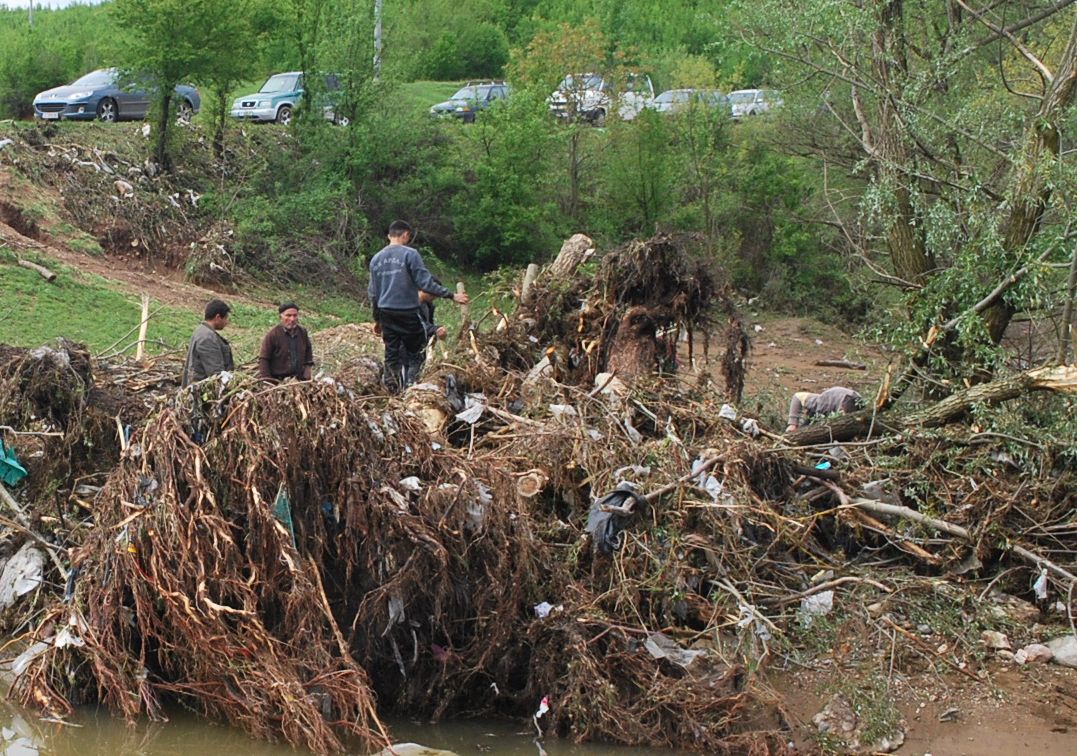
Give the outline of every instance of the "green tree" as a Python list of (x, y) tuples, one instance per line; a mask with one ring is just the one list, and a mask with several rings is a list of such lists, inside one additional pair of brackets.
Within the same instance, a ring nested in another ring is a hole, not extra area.
[(761, 0), (741, 7), (757, 45), (785, 59), (788, 78), (811, 83), (787, 94), (794, 150), (813, 155), (822, 169), (861, 184), (854, 204), (835, 191), (829, 203), (852, 255), (872, 266), (875, 275), (904, 289), (912, 319), (895, 330), (908, 340), (931, 324), (950, 323), (936, 350), (940, 366), (969, 375), (983, 353), (976, 344), (997, 344), (1016, 310), (1041, 304), (1045, 290), (1031, 285), (1060, 248), (1057, 229), (1075, 220), (1065, 200), (1073, 188), (1071, 158), (1060, 151), (1060, 133), (1077, 87), (1077, 13), (1066, 3), (1047, 4), (1023, 0), (978, 8), (966, 0), (874, 0), (862, 3), (796, 3), (783, 0)]
[(172, 163), (168, 148), (175, 86), (187, 80), (197, 80), (209, 75), (211, 66), (222, 63), (221, 55), (205, 55), (208, 41), (215, 38), (231, 22), (231, 5), (210, 0), (117, 0), (112, 8), (117, 24), (126, 31), (125, 43), (120, 48), (120, 54), (127, 69), (140, 77), (146, 77), (152, 86), (157, 123), (154, 144), (154, 157), (164, 170), (171, 170)]

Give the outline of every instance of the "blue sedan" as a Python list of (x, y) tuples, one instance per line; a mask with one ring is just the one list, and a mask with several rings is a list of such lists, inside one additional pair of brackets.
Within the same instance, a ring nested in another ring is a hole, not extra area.
[[(109, 122), (125, 119), (143, 119), (150, 108), (153, 94), (145, 89), (121, 82), (117, 69), (109, 68), (90, 72), (70, 84), (42, 92), (35, 96), (33, 103), (35, 116), (44, 120), (99, 120)], [(184, 121), (200, 109), (200, 96), (195, 88), (185, 85), (177, 85), (175, 89), (177, 117)]]

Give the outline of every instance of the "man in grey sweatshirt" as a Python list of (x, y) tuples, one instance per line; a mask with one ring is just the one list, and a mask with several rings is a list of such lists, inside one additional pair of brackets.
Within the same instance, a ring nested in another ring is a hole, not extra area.
[(469, 300), (467, 293), (454, 293), (437, 282), (425, 266), (418, 252), (408, 245), (412, 237), (412, 228), (405, 221), (397, 220), (390, 225), (388, 232), (389, 244), (371, 258), (368, 294), (374, 314), (375, 329), (382, 337), (385, 348), (385, 382), (390, 391), (397, 392), (415, 382), (423, 363), (426, 340), (425, 330), (419, 314), (419, 291), (423, 290), (436, 297), (452, 299), (457, 304), (467, 304)]
[(814, 417), (824, 417), (835, 413), (848, 414), (856, 411), (864, 406), (864, 401), (860, 394), (851, 389), (843, 387), (831, 387), (820, 393), (802, 392), (797, 392), (791, 400), (788, 419), (787, 432), (795, 431), (808, 419)]

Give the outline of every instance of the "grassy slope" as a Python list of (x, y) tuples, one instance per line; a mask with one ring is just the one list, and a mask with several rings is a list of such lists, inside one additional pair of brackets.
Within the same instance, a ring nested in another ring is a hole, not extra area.
[[(63, 337), (88, 344), (96, 352), (134, 343), (141, 308), (138, 296), (115, 283), (31, 254), (22, 254), (28, 259), (45, 264), (60, 275), (51, 285), (31, 271), (18, 267), (15, 253), (0, 246), (0, 291), (5, 292), (7, 317), (0, 322), (0, 343), (32, 347)], [(328, 295), (310, 287), (289, 292), (302, 306), (302, 322), (311, 332), (345, 323), (370, 322), (370, 313), (364, 302), (338, 295)], [(151, 303), (153, 315), (148, 332), (151, 354), (183, 349), (201, 315), (202, 302), (192, 302), (189, 307), (164, 307)], [(262, 334), (278, 320), (274, 309), (247, 303), (225, 296), (234, 305), (233, 319), (226, 334), (234, 346), (238, 362), (253, 358)], [(428, 256), (428, 265), (451, 289), (462, 280), (472, 297), (472, 316), (477, 319), (493, 305), (504, 308), (504, 298), (493, 288), (496, 281), (452, 267)], [(82, 250), (100, 255), (100, 249), (90, 236), (50, 216), (55, 209), (49, 206), (52, 198), (42, 197), (39, 202), (26, 202), (28, 213), (44, 224), (58, 241), (78, 250), (87, 239), (95, 249)], [(404, 107), (423, 113), (434, 103), (444, 100), (459, 88), (459, 82), (418, 82), (401, 85), (400, 94)], [(108, 150), (113, 141), (128, 138), (122, 133), (138, 127), (96, 128), (97, 124), (61, 123), (59, 129), (93, 133), (94, 144)], [(460, 325), (460, 308), (443, 301), (437, 309), (438, 320), (454, 332)], [(264, 290), (245, 293), (264, 301), (276, 301), (281, 295), (278, 291)], [(262, 80), (251, 84), (255, 90)]]

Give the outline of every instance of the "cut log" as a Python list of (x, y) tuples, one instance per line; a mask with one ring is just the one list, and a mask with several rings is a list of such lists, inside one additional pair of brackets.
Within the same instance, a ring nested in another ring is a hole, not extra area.
[(546, 274), (560, 280), (569, 277), (574, 274), (579, 265), (586, 261), (595, 251), (594, 243), (591, 238), (579, 233), (572, 236), (564, 242), (556, 259), (546, 270)]
[(19, 259), (18, 264), (19, 266), (36, 272), (49, 282), (53, 282), (58, 275), (45, 267), (30, 261)]
[(520, 300), (522, 305), (527, 305), (530, 300), (532, 287), (539, 271), (539, 266), (534, 263), (530, 263), (527, 267), (522, 284)]

